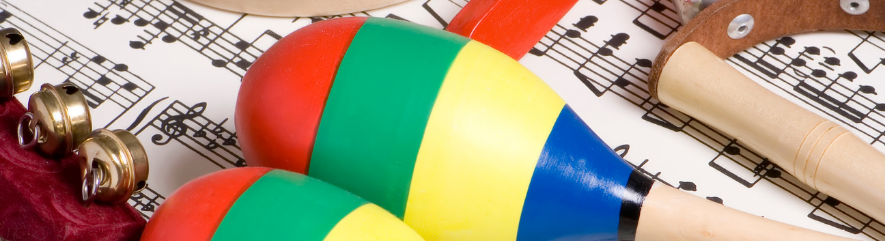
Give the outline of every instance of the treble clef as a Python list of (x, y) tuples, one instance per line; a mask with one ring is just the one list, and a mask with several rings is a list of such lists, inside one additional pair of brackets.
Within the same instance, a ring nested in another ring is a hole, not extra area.
[(196, 117), (201, 116), (207, 105), (205, 101), (194, 105), (186, 110), (183, 114), (171, 116), (166, 119), (161, 121), (160, 130), (169, 138), (165, 140), (162, 134), (154, 134), (151, 139), (153, 143), (160, 145), (164, 145), (173, 139), (186, 134), (186, 130), (190, 127), (183, 121), (187, 120), (191, 120)]

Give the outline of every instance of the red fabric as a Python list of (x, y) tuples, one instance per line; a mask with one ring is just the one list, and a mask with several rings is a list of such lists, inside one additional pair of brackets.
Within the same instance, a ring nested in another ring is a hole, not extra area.
[(79, 168), (76, 156), (67, 157), (61, 160), (55, 160), (44, 157), (31, 150), (25, 150), (19, 147), (16, 138), (16, 126), (19, 119), (26, 111), (20, 102), (14, 99), (0, 102), (0, 237), (7, 240), (17, 241), (38, 240), (88, 240), (92, 241), (115, 240), (137, 240), (145, 226), (146, 220), (128, 204), (110, 205), (93, 204), (85, 207), (80, 200), (80, 187)]

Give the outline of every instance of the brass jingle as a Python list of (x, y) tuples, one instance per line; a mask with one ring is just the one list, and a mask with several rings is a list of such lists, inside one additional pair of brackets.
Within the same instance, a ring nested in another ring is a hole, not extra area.
[(40, 135), (37, 141), (37, 150), (51, 156), (64, 156), (70, 153), (85, 140), (92, 130), (91, 116), (85, 97), (79, 88), (70, 83), (63, 83), (55, 86), (48, 84), (42, 85), (40, 90), (31, 95), (28, 105), (28, 110), (34, 114), (34, 119), (30, 121), (29, 127), (32, 131), (40, 127)]
[(17, 29), (10, 28), (0, 29), (0, 66), (0, 93), (0, 97), (7, 98), (12, 96), (17, 93), (21, 93), (30, 88), (32, 84), (34, 76), (34, 67), (31, 54), (27, 42), (24, 37)]
[[(84, 200), (95, 200), (100, 202), (116, 204), (126, 202), (133, 193), (141, 191), (145, 187), (149, 172), (149, 165), (146, 153), (143, 147), (134, 135), (124, 130), (117, 130), (97, 129), (91, 133), (89, 137), (78, 149), (81, 179), (85, 183), (89, 182), (90, 173), (100, 173), (100, 181), (93, 197), (84, 197)], [(101, 170), (93, 170), (94, 167)]]

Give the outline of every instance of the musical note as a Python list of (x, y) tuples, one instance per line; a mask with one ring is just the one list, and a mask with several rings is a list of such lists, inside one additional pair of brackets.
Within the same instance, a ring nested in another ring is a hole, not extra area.
[(66, 56), (61, 59), (62, 65), (63, 66), (67, 65), (69, 63), (78, 59), (79, 57), (78, 55), (77, 57), (77, 52), (75, 51)]
[(170, 116), (161, 122), (160, 128), (168, 139), (164, 140), (163, 135), (158, 134), (151, 137), (153, 144), (162, 145), (168, 144), (170, 140), (185, 135), (189, 127), (185, 122), (185, 120), (191, 120), (196, 117), (202, 115), (207, 105), (205, 102), (200, 102), (186, 109), (186, 112), (176, 115)]
[[(861, 229), (866, 228), (873, 220), (868, 217), (865, 217), (866, 220), (859, 220), (854, 217), (846, 215), (845, 210), (840, 210), (844, 205), (838, 206), (842, 203), (834, 198), (818, 192), (813, 197), (811, 201), (817, 203), (814, 209), (808, 215), (809, 218), (829, 225), (853, 234), (857, 234), (861, 232)], [(862, 228), (853, 227), (856, 225)], [(853, 223), (853, 225), (848, 223)]]
[[(84, 17), (88, 19), (92, 19), (98, 16), (100, 13), (90, 8), (88, 11), (83, 14)], [(8, 18), (8, 17), (9, 16), (5, 17)], [(3, 18), (4, 20), (6, 19), (4, 18)], [(100, 25), (99, 23), (98, 25)]]
[(722, 204), (724, 203), (723, 199), (722, 199), (718, 197), (713, 196), (710, 196), (706, 197), (706, 199), (717, 203)]
[[(855, 123), (860, 123), (867, 115), (848, 105), (848, 101), (841, 101), (826, 93), (825, 92), (833, 86), (831, 85), (837, 83), (834, 81), (822, 90), (818, 90), (804, 80), (794, 87), (793, 90), (827, 108), (850, 120)], [(874, 89), (861, 87), (854, 91), (853, 94), (847, 99), (849, 100), (860, 92), (868, 92), (875, 93)]]
[[(128, 46), (133, 49), (144, 50), (158, 39), (165, 43), (181, 43), (210, 59), (209, 64), (219, 68), (224, 68), (240, 77), (244, 75), (247, 68), (273, 43), (282, 37), (269, 29), (252, 41), (246, 40), (228, 31), (247, 15), (242, 15), (228, 27), (219, 26), (195, 11), (178, 2), (169, 0), (143, 0), (127, 1), (126, 3), (109, 0), (107, 7), (102, 7), (100, 11), (90, 8), (84, 16), (88, 18), (96, 14), (106, 14), (115, 13), (115, 17), (111, 21), (120, 25), (127, 22), (132, 22), (135, 27), (145, 28), (146, 35), (138, 35), (136, 40), (130, 40)], [(368, 16), (367, 12), (360, 13), (310, 18), (314, 21), (347, 16)], [(120, 6), (119, 11), (108, 8), (114, 5)]]
[(778, 167), (767, 159), (768, 158), (763, 158), (761, 163), (757, 164), (757, 166), (753, 168), (753, 173), (756, 175), (761, 176), (763, 175), (769, 178), (777, 178), (781, 177), (782, 171), (777, 169), (779, 168)]
[[(146, 95), (153, 90), (154, 86), (146, 82), (138, 75), (125, 71), (129, 68), (124, 64), (115, 63), (103, 57), (91, 49), (61, 33), (43, 22), (24, 12), (11, 3), (5, 2), (0, 11), (0, 28), (15, 27), (24, 35), (28, 37), (28, 42), (35, 65), (35, 69), (39, 72), (47, 66), (57, 73), (55, 82), (67, 82), (75, 85), (81, 89), (87, 100), (87, 105), (104, 113), (118, 115), (106, 123), (95, 123), (95, 125), (110, 125), (117, 120)], [(84, 13), (84, 17), (91, 17), (95, 18), (102, 16), (95, 10)], [(123, 72), (118, 70), (120, 66), (125, 67)], [(97, 5), (101, 10), (107, 7)], [(103, 105), (106, 103), (114, 103), (111, 105)]]
[(573, 24), (573, 26), (581, 30), (586, 32), (587, 29), (594, 26), (596, 22), (598, 22), (599, 19), (595, 16), (591, 15), (583, 17), (578, 21), (579, 22)]
[(846, 31), (849, 33), (860, 38), (860, 42), (847, 54), (850, 59), (863, 71), (868, 74), (872, 73), (880, 65), (885, 64), (885, 58), (881, 57), (885, 55), (885, 41), (882, 39), (876, 36), (876, 32), (858, 31)]
[(128, 22), (128, 20), (124, 18), (119, 15), (116, 15), (112, 20), (111, 18), (111, 22), (116, 25), (120, 25), (126, 22)]
[(697, 191), (697, 187), (695, 183), (691, 182), (687, 182), (679, 181), (679, 185), (678, 185), (677, 189), (679, 189), (687, 191)]
[[(806, 66), (806, 61), (801, 58), (802, 54), (790, 61), (788, 66), (780, 67), (774, 66), (773, 63), (765, 59), (770, 56), (775, 55), (785, 55), (785, 50), (782, 46), (789, 48), (796, 42), (792, 37), (784, 37), (777, 40), (774, 45), (772, 45), (760, 56), (754, 56), (757, 60), (750, 60), (740, 54), (733, 55), (733, 57), (748, 65), (762, 73), (769, 78), (775, 79), (791, 65), (798, 66)], [(807, 48), (802, 53), (809, 53), (815, 55), (819, 54), (819, 49), (813, 47), (811, 48)]]
[(647, 5), (644, 1), (631, 0), (633, 1), (623, 1), (633, 8), (641, 12), (641, 14), (632, 21), (632, 23), (642, 29), (656, 37), (663, 40), (675, 32), (681, 25), (678, 19), (678, 14), (674, 11), (672, 6), (666, 6), (671, 4), (670, 1), (664, 1), (668, 5), (666, 5), (659, 0), (652, 1), (651, 5)]
[[(718, 155), (711, 160), (708, 165), (744, 186), (750, 188), (754, 186), (762, 180), (768, 178), (765, 174), (770, 172), (772, 176), (777, 176), (773, 170), (780, 167), (778, 167), (764, 158), (742, 147), (735, 139), (731, 139), (728, 143), (719, 143), (722, 147), (719, 151)], [(778, 173), (781, 171), (775, 171)]]
[(142, 191), (133, 194), (129, 199), (128, 203), (141, 213), (144, 218), (148, 218), (155, 212), (157, 208), (166, 198), (162, 195), (158, 193), (150, 187), (150, 183), (147, 183)]
[[(661, 172), (657, 172), (653, 174), (644, 167), (649, 161), (648, 159), (644, 159), (641, 163), (637, 165), (629, 161), (626, 163), (636, 170), (647, 175), (655, 180), (659, 181), (659, 182), (672, 187), (672, 185), (660, 178)], [(630, 144), (624, 144), (618, 146), (613, 149), (615, 153), (617, 153), (621, 158), (625, 158), (628, 153), (630, 149)]]
[[(246, 161), (242, 161), (240, 148), (237, 144), (236, 135), (222, 126), (230, 119), (225, 119), (217, 123), (208, 119), (203, 115), (207, 108), (207, 102), (202, 102), (188, 106), (179, 101), (175, 101), (146, 125), (134, 134), (138, 135), (150, 127), (154, 128), (160, 132), (151, 136), (151, 141), (158, 145), (168, 145), (173, 139), (221, 168), (244, 166)], [(138, 124), (133, 122), (132, 127)]]
[(209, 34), (209, 33), (208, 29), (205, 29), (205, 28), (201, 30), (193, 30), (193, 32), (191, 34), (193, 40), (196, 41), (200, 40), (202, 36), (203, 37), (207, 37)]
[(532, 48), (529, 53), (538, 56), (543, 56), (551, 49), (562, 41), (564, 37), (572, 38), (576, 38), (581, 37), (581, 33), (575, 30), (565, 30), (564, 34), (559, 34), (551, 29), (551, 33), (559, 35), (554, 38), (545, 35), (545, 39), (554, 39), (552, 44), (547, 45), (543, 43), (543, 38), (540, 44), (545, 45), (546, 48), (544, 50), (540, 50), (536, 47)]
[(120, 0), (120, 2), (116, 4), (122, 9), (123, 7), (124, 9), (124, 7), (132, 2), (132, 0)]

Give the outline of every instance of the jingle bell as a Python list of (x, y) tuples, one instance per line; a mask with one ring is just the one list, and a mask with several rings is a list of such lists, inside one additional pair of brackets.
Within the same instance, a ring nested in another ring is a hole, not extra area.
[[(24, 115), (19, 123), (19, 143), (24, 149), (36, 146), (39, 151), (50, 156), (63, 156), (70, 153), (87, 138), (92, 129), (91, 117), (86, 100), (79, 88), (68, 82), (57, 85), (44, 84), (41, 89), (30, 97), (28, 104), (29, 112)], [(26, 133), (25, 128), (31, 131)]]
[(0, 66), (0, 94), (0, 98), (7, 98), (29, 89), (33, 81), (34, 71), (34, 67), (29, 48), (27, 42), (18, 30), (10, 28), (0, 30)]
[(139, 192), (145, 187), (149, 172), (148, 158), (143, 147), (134, 135), (125, 130), (115, 130), (99, 129), (92, 132), (89, 136), (78, 148), (79, 161), (81, 170), (83, 200), (88, 204), (94, 200), (107, 203), (124, 203), (134, 192)]

